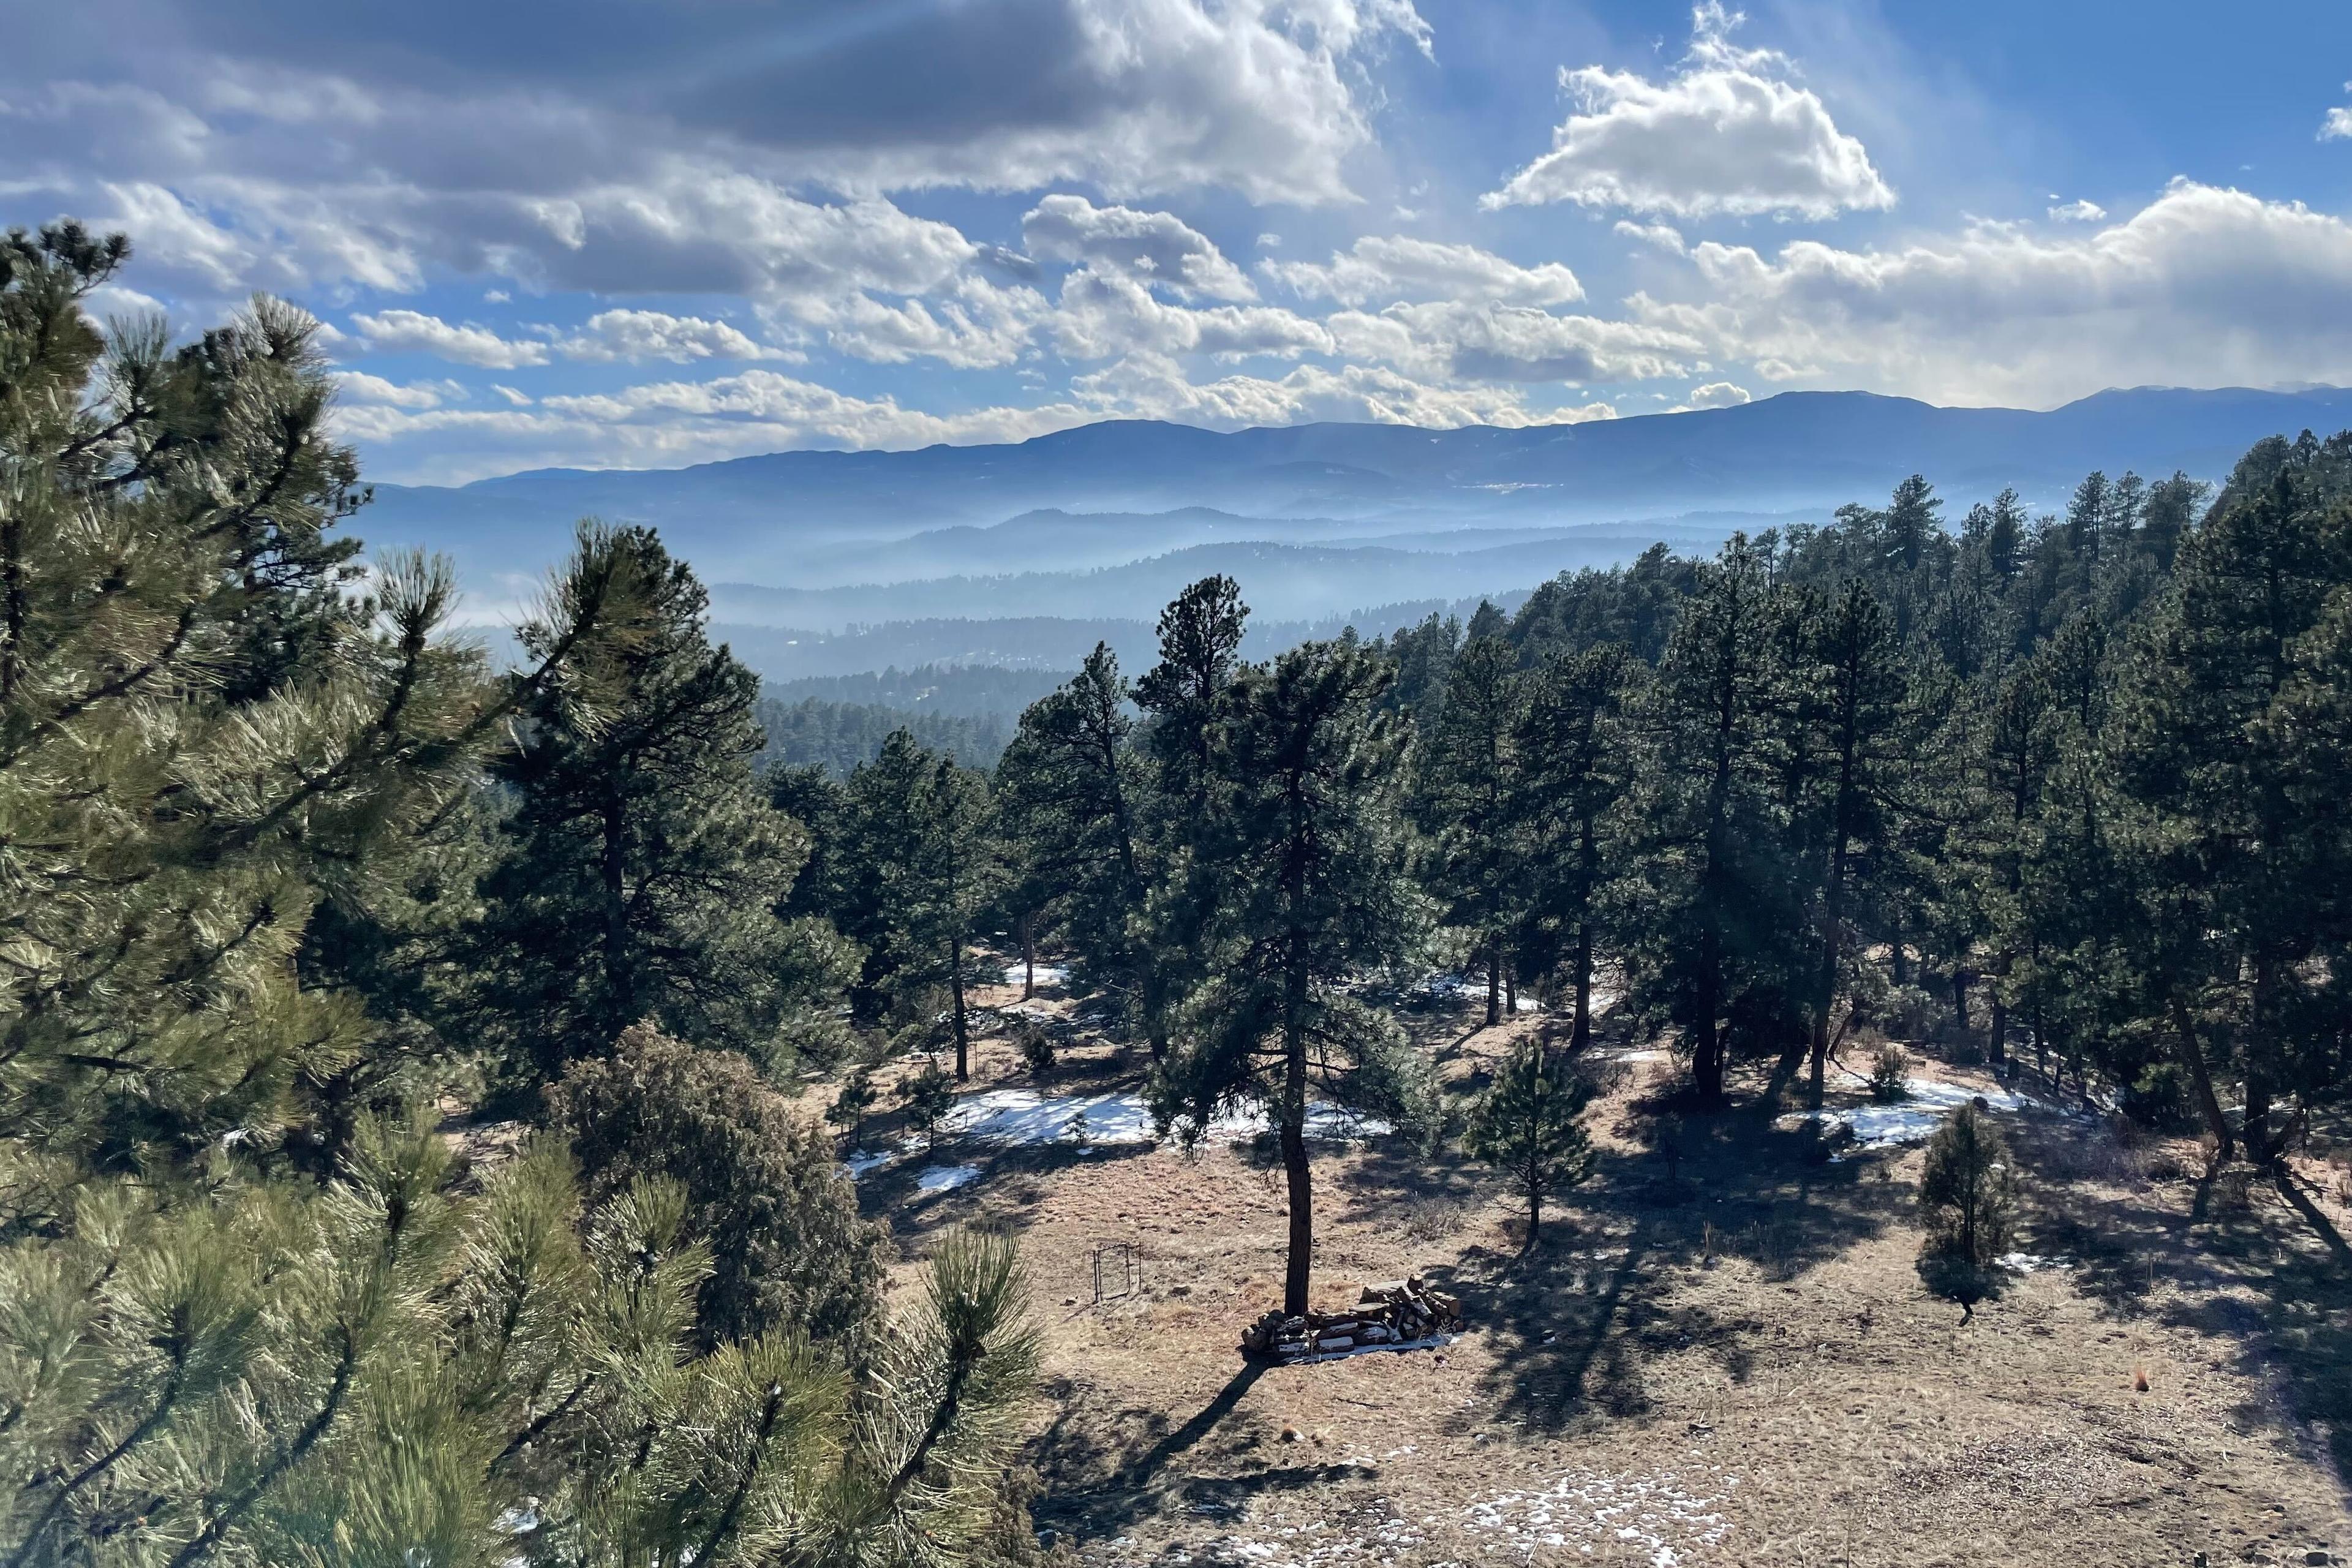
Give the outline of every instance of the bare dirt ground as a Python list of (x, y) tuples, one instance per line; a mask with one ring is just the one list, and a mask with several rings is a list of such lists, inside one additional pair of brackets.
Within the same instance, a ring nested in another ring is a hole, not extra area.
[[(1469, 1329), (1444, 1349), (1275, 1368), (1246, 1366), (1235, 1349), (1242, 1326), (1279, 1298), (1286, 1221), (1279, 1170), (1260, 1148), (944, 1144), (937, 1160), (977, 1167), (968, 1185), (924, 1192), (919, 1157), (865, 1177), (864, 1204), (893, 1227), (910, 1279), (929, 1237), (951, 1224), (1000, 1226), (1021, 1237), (1045, 1351), (1031, 1460), (1045, 1482), (1035, 1519), (1088, 1564), (1247, 1563), (1308, 1568), (1454, 1563), (2167, 1564), (2352, 1561), (2352, 1272), (2273, 1188), (2204, 1178), (2193, 1145), (2125, 1147), (2096, 1120), (2032, 1110), (2002, 1115), (2027, 1172), (2023, 1270), (1971, 1312), (1928, 1292), (1917, 1273), (1916, 1148), (1864, 1152), (1827, 1163), (1811, 1134), (1761, 1108), (1685, 1118), (1673, 1174), (1656, 1149), (1656, 1107), (1674, 1064), (1606, 1034), (1593, 1050), (1611, 1083), (1589, 1117), (1602, 1150), (1593, 1179), (1549, 1212), (1540, 1246), (1522, 1254), (1523, 1215), (1485, 1168), (1392, 1138), (1318, 1146), (1317, 1304), (1351, 1303), (1362, 1284), (1416, 1272), (1463, 1296)], [(1466, 1005), (1415, 1016), (1452, 1085), (1473, 1088), (1519, 1031), (1557, 1026), (1530, 1015), (1483, 1031)], [(1066, 1052), (1047, 1088), (1099, 1093), (1140, 1083), (1142, 1055), (1091, 1041)], [(1096, 1301), (1095, 1251), (1121, 1241), (1140, 1247), (1141, 1289)], [(1000, 1037), (977, 1047), (973, 1087), (1035, 1086)], [(1981, 1072), (1927, 1061), (1922, 1075), (1990, 1089)], [(2340, 1229), (2352, 1216), (2326, 1194), (2316, 1207)]]

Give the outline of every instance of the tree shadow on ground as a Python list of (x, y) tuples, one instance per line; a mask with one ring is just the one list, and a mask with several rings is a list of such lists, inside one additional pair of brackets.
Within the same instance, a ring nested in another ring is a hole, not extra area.
[(1748, 1317), (1722, 1317), (1700, 1306), (1666, 1306), (1670, 1273), (1726, 1254), (1746, 1257), (1770, 1280), (1788, 1281), (1883, 1232), (1896, 1218), (1901, 1191), (1864, 1178), (1873, 1163), (1867, 1156), (1829, 1164), (1813, 1131), (1776, 1128), (1768, 1107), (1740, 1107), (1711, 1115), (1685, 1113), (1681, 1118), (1681, 1156), (1671, 1178), (1655, 1153), (1603, 1155), (1591, 1179), (1547, 1224), (1544, 1244), (1513, 1257), (1476, 1248), (1463, 1254), (1458, 1268), (1432, 1273), (1463, 1295), (1471, 1321), (1486, 1329), (1496, 1353), (1483, 1389), (1503, 1418), (1544, 1434), (1564, 1433), (1590, 1421), (1642, 1415), (1651, 1406), (1641, 1375), (1644, 1359), (1696, 1349), (1712, 1356), (1734, 1383), (1747, 1380), (1764, 1324)]
[[(2027, 1247), (2071, 1262), (2076, 1287), (2119, 1321), (2148, 1321), (2189, 1331), (2229, 1348), (2235, 1368), (2265, 1394), (2232, 1412), (2247, 1430), (2268, 1430), (2305, 1453), (2326, 1452), (2338, 1479), (2352, 1477), (2352, 1270), (2292, 1200), (2244, 1168), (2182, 1180), (2153, 1181), (2136, 1170), (2133, 1153), (2074, 1120), (2027, 1117), (2011, 1125), (2011, 1142), (2030, 1176)], [(2279, 1419), (2289, 1409), (2300, 1426)]]
[[(1239, 1516), (1254, 1497), (1377, 1478), (1377, 1468), (1327, 1459), (1316, 1449), (1275, 1451), (1299, 1454), (1297, 1462), (1265, 1462), (1255, 1452), (1267, 1446), (1262, 1417), (1234, 1417), (1235, 1409), (1267, 1368), (1247, 1361), (1205, 1405), (1178, 1426), (1162, 1411), (1139, 1407), (1121, 1412), (1118, 1420), (1106, 1424), (1101, 1412), (1081, 1413), (1077, 1389), (1065, 1380), (1045, 1389), (1057, 1411), (1052, 1424), (1031, 1445), (1027, 1458), (1049, 1481), (1049, 1491), (1032, 1510), (1037, 1524), (1084, 1539), (1106, 1539), (1142, 1518), (1181, 1512), (1226, 1517)], [(1171, 1472), (1171, 1466), (1214, 1435), (1229, 1448), (1239, 1448), (1240, 1473), (1211, 1476)], [(1122, 1431), (1150, 1443), (1140, 1453), (1106, 1453), (1099, 1435), (1106, 1430)]]
[[(1076, 1166), (1102, 1167), (1152, 1152), (1153, 1145), (1141, 1143), (1077, 1145), (1066, 1142), (1008, 1146), (948, 1139), (933, 1153), (909, 1156), (896, 1163), (871, 1171), (858, 1184), (860, 1210), (866, 1218), (884, 1222), (904, 1247), (953, 1225), (1018, 1227), (1027, 1225), (1043, 1207), (1050, 1194), (1045, 1178)], [(971, 1165), (980, 1173), (965, 1184), (927, 1193), (919, 1184), (925, 1169)]]

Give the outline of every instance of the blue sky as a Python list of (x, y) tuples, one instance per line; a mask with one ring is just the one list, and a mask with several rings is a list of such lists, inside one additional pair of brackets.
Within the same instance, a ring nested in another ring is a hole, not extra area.
[(2338, 4), (1784, 3), (1727, 6), (1527, 0), (712, 0), (320, 5), (309, 0), (92, 0), (16, 16), (0, 69), (0, 219), (29, 225), (67, 212), (131, 233), (138, 259), (99, 305), (202, 325), (258, 289), (295, 298), (320, 317), (343, 384), (338, 417), (376, 478), (447, 482), (537, 466), (667, 466), (796, 447), (891, 447), (1015, 438), (1103, 417), (1160, 417), (1220, 427), (1322, 419), (1521, 423), (1610, 417), (1742, 401), (1792, 388), (1855, 387), (1954, 403), (2049, 406), (2109, 385), (2352, 383), (2352, 7)]

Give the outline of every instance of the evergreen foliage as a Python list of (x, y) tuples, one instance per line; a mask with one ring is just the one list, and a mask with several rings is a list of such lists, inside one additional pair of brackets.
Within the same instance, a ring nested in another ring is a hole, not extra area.
[(1543, 1199), (1583, 1182), (1592, 1169), (1593, 1151), (1580, 1117), (1591, 1098), (1591, 1086), (1572, 1073), (1567, 1058), (1550, 1052), (1540, 1041), (1528, 1040), (1516, 1047), (1474, 1109), (1465, 1146), (1469, 1152), (1505, 1172), (1528, 1207), (1527, 1247), (1532, 1249), (1539, 1240)]
[(1963, 1105), (1943, 1121), (1929, 1141), (1924, 1158), (1918, 1201), (1932, 1248), (1975, 1267), (1986, 1267), (2008, 1249), (2016, 1215), (2018, 1189), (2014, 1157), (1998, 1127), (1973, 1105)]
[[(745, 1052), (778, 1067), (793, 1058), (815, 1000), (839, 989), (855, 955), (823, 921), (777, 920), (808, 853), (803, 830), (771, 805), (750, 764), (762, 740), (751, 715), (757, 679), (704, 635), (707, 595), (686, 564), (670, 557), (650, 529), (585, 525), (541, 614), (518, 633), (524, 649), (542, 658), (565, 649), (568, 679), (537, 689), (522, 712), (521, 742), (499, 773), (514, 804), (500, 828), (509, 848), (482, 888), (485, 908), (477, 928), (479, 1015), (515, 1070), (547, 1082), (574, 1058), (610, 1051), (625, 1029), (646, 1018), (700, 1045)], [(595, 606), (617, 596), (629, 608), (591, 620)]]
[[(965, 1561), (1004, 1540), (1007, 1428), (1034, 1363), (1016, 1264), (1003, 1244), (958, 1239), (939, 1249), (929, 1306), (880, 1332), (870, 1243), (815, 1140), (774, 1124), (747, 1064), (670, 1047), (682, 1084), (723, 1078), (730, 1112), (677, 1095), (580, 1173), (562, 1139), (538, 1133), (510, 1158), (466, 1161), (423, 1105), (478, 1089), (481, 1068), (521, 1081), (614, 1043), (635, 1003), (727, 1037), (783, 1028), (787, 992), (823, 968), (771, 906), (799, 861), (792, 826), (746, 788), (740, 677), (698, 640), (698, 592), (648, 536), (593, 530), (509, 676), (439, 634), (455, 590), (444, 566), (392, 556), (357, 571), (357, 542), (332, 531), (363, 500), (352, 455), (326, 433), (331, 390), (310, 318), (269, 300), (180, 348), (157, 321), (98, 331), (80, 307), (128, 249), (66, 224), (0, 243), (0, 1560), (92, 1564)], [(696, 1136), (737, 1162), (688, 1161), (804, 1229), (815, 1245), (761, 1265), (752, 1289), (850, 1305), (878, 1350), (862, 1365), (793, 1321), (738, 1342), (697, 1336), (696, 1300), (714, 1266), (688, 1190), (621, 1167)], [(512, 858), (535, 856), (550, 896), (605, 909), (581, 844), (622, 845), (623, 887), (647, 912), (625, 935), (648, 950), (563, 989), (473, 918), (480, 882), (497, 920), (529, 914)], [(563, 804), (618, 794), (629, 820), (600, 842)], [(494, 1005), (535, 986), (565, 1011), (541, 1027)], [(657, 883), (685, 863), (731, 908)], [(610, 1103), (647, 1098), (599, 1059)], [(735, 857), (708, 829), (752, 826)]]
[(859, 1218), (854, 1191), (838, 1169), (830, 1142), (739, 1055), (683, 1045), (644, 1025), (625, 1030), (612, 1057), (577, 1061), (549, 1093), (549, 1125), (566, 1138), (589, 1177), (589, 1200), (606, 1202), (641, 1181), (669, 1180), (685, 1194), (687, 1225), (711, 1247), (713, 1266), (698, 1296), (698, 1331), (708, 1343), (752, 1339), (788, 1324), (818, 1340), (857, 1339), (872, 1332), (880, 1315), (884, 1239), (879, 1228)]
[(1285, 1311), (1306, 1310), (1312, 1251), (1311, 1173), (1304, 1138), (1310, 1082), (1339, 1104), (1400, 1113), (1416, 1098), (1415, 1072), (1393, 1020), (1350, 992), (1354, 976), (1404, 959), (1423, 916), (1406, 873), (1405, 820), (1401, 808), (1402, 735), (1378, 705), (1391, 677), (1385, 658), (1347, 640), (1306, 645), (1241, 673), (1213, 742), (1197, 751), (1215, 761), (1197, 850), (1217, 896), (1206, 924), (1207, 978), (1193, 996), (1185, 1045), (1171, 1052), (1156, 1089), (1162, 1113), (1198, 1133), (1221, 1111), (1245, 1104), (1265, 1109), (1279, 1138), (1290, 1203)]

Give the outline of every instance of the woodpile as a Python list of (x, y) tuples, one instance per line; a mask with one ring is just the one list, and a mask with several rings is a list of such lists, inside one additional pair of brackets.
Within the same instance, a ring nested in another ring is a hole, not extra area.
[(1459, 1300), (1414, 1278), (1365, 1287), (1357, 1306), (1350, 1310), (1289, 1315), (1278, 1310), (1268, 1311), (1243, 1332), (1244, 1353), (1281, 1362), (1308, 1361), (1371, 1350), (1408, 1350), (1433, 1342), (1463, 1327)]

